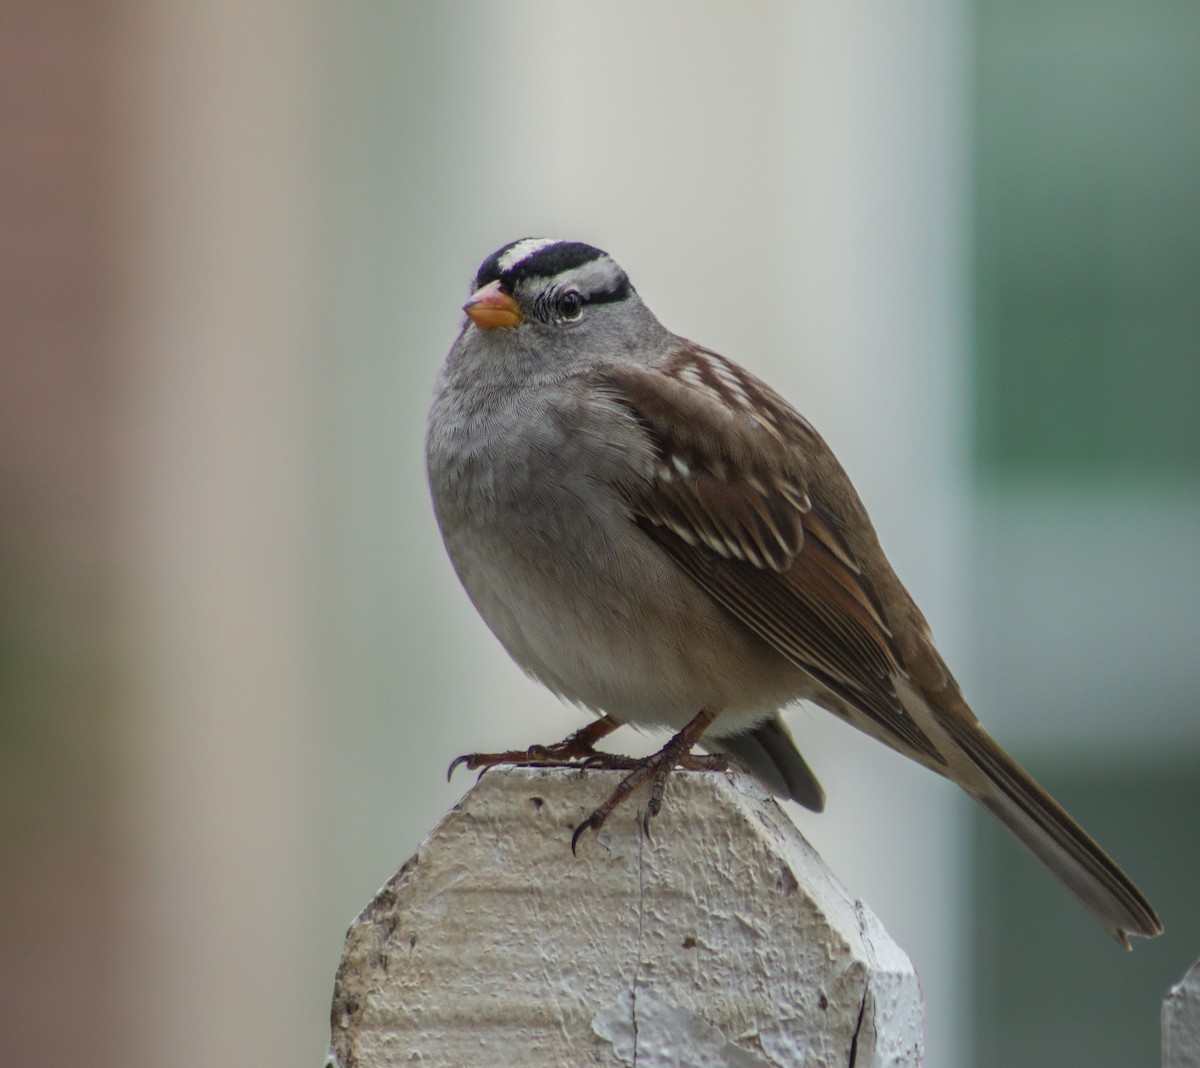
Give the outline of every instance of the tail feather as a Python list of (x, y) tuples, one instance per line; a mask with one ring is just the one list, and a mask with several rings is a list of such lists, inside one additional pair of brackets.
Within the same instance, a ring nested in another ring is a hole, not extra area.
[(1161, 922), (1145, 897), (1109, 856), (1035, 780), (1016, 764), (976, 721), (956, 723), (949, 732), (967, 757), (982, 772), (983, 782), (962, 783), (968, 791), (1011, 833), (1090, 911), (1107, 932), (1128, 949), (1130, 936), (1155, 937), (1164, 931)]
[(815, 776), (797, 749), (790, 733), (780, 717), (776, 715), (745, 733), (704, 740), (705, 747), (713, 751), (729, 753), (743, 761), (760, 781), (774, 794), (794, 800), (814, 812), (823, 812), (825, 801), (824, 792)]

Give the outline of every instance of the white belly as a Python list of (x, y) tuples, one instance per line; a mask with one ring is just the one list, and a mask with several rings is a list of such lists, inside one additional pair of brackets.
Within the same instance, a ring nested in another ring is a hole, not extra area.
[[(721, 735), (744, 729), (802, 694), (806, 679), (773, 651), (720, 610), (703, 591), (679, 574), (674, 565), (631, 521), (620, 518), (621, 527), (607, 530), (595, 522), (584, 546), (533, 549), (535, 541), (502, 536), (447, 539), (447, 547), (463, 585), (486, 622), (519, 666), (564, 698), (633, 724), (681, 728), (704, 707), (722, 711), (710, 733)], [(553, 560), (587, 560), (586, 578), (579, 567)]]

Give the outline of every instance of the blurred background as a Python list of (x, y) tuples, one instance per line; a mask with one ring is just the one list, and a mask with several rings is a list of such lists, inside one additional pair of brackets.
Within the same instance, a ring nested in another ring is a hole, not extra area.
[[(475, 615), (443, 555), (423, 486), (423, 413), (475, 266), (498, 245), (531, 233), (581, 239), (611, 250), (664, 323), (760, 372), (817, 424), (843, 461), (982, 720), (1129, 870), (1162, 914), (1168, 934), (1126, 955), (957, 790), (807, 707), (788, 715), (830, 798), (823, 817), (793, 810), (796, 823), (913, 957), (926, 993), (928, 1066), (1156, 1064), (1161, 996), (1200, 953), (1200, 420), (1200, 6), (1162, 0), (782, 3), (556, 3), (0, 0), (0, 1007), (7, 1058), (22, 1065), (319, 1064), (335, 970), (346, 926), (464, 788), (443, 771), (459, 752), (555, 741), (585, 722), (519, 674)], [(621, 732), (612, 745), (641, 752), (662, 741)]]

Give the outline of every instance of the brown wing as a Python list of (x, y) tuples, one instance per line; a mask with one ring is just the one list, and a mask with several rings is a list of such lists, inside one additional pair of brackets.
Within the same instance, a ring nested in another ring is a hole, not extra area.
[(839, 529), (838, 496), (823, 491), (819, 460), (841, 471), (814, 429), (765, 384), (714, 353), (683, 344), (661, 368), (622, 366), (605, 368), (601, 379), (648, 433), (657, 459), (650, 480), (632, 490), (629, 505), (635, 521), (715, 600), (790, 661), (872, 719), (899, 743), (941, 764), (943, 758), (901, 704), (892, 679), (905, 670), (877, 596)]

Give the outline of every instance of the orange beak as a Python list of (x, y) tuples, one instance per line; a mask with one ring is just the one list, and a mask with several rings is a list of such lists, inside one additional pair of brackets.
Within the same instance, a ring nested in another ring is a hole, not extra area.
[(523, 316), (513, 298), (502, 290), (500, 281), (496, 280), (481, 288), (463, 305), (463, 310), (480, 329), (513, 328), (523, 321)]

